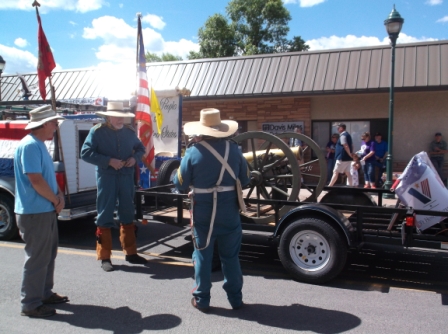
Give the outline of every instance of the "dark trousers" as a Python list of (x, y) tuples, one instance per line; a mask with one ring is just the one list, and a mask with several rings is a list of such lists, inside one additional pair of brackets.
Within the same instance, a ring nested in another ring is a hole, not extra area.
[(446, 177), (443, 172), (443, 168), (444, 158), (442, 157), (431, 157), (430, 159), (438, 173), (441, 179), (445, 184), (446, 182)]

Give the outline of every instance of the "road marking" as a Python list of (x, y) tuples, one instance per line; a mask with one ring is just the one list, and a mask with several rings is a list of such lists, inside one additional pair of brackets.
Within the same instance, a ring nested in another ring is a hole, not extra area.
[[(149, 259), (149, 262), (156, 262), (169, 265), (180, 266), (192, 267), (193, 266), (191, 262), (188, 262), (183, 258), (166, 256), (158, 253), (144, 252), (139, 253), (142, 254), (155, 258), (156, 259)], [(58, 254), (77, 255), (88, 256), (93, 257), (97, 257), (96, 252), (92, 251), (76, 251), (62, 248), (58, 248)], [(4, 242), (0, 242), (0, 247), (3, 247), (19, 249), (24, 249), (25, 245), (23, 244), (13, 244)], [(119, 251), (112, 251), (112, 259), (125, 260), (125, 256)]]

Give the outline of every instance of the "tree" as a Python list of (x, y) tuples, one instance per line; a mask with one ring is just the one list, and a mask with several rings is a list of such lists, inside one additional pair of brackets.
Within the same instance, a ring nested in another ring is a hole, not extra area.
[(199, 39), (200, 49), (199, 53), (190, 54), (188, 59), (197, 59), (191, 57), (221, 57), (237, 55), (250, 55), (255, 54), (300, 51), (307, 51), (309, 48), (300, 36), (295, 36), (290, 40), (286, 39), (289, 32), (288, 22), (291, 20), (290, 12), (284, 7), (282, 0), (231, 0), (226, 8), (226, 12), (229, 20), (221, 14), (216, 14), (208, 18), (203, 27), (200, 28), (198, 33)]
[(179, 56), (176, 56), (172, 54), (168, 53), (162, 53), (161, 57), (160, 55), (159, 57), (156, 53), (146, 52), (145, 57), (147, 62), (162, 62), (175, 61), (179, 61), (183, 60), (183, 58)]
[(204, 26), (199, 29), (198, 36), (200, 47), (199, 53), (201, 54), (203, 58), (228, 57), (234, 56), (236, 51), (235, 36), (235, 32), (227, 22), (227, 20), (222, 14), (216, 14), (208, 18)]

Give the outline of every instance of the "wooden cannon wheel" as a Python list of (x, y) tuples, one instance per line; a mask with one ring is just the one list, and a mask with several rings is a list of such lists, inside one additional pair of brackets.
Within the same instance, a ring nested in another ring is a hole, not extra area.
[[(247, 147), (247, 152), (242, 152), (248, 162), (252, 181), (244, 191), (245, 198), (268, 199), (277, 199), (293, 201), (297, 200), (301, 184), (300, 172), (297, 157), (284, 141), (277, 137), (268, 133), (258, 131), (242, 133), (232, 139), (242, 147)], [(246, 213), (241, 213), (243, 221), (248, 221), (259, 224), (266, 224), (273, 223), (275, 219), (275, 215), (272, 206), (260, 204), (251, 204)], [(279, 211), (281, 217), (291, 208), (283, 205)]]
[(327, 181), (327, 162), (324, 153), (316, 142), (315, 142), (309, 137), (305, 135), (293, 132), (288, 132), (276, 135), (281, 139), (286, 139), (286, 143), (292, 138), (301, 140), (303, 144), (301, 148), (301, 158), (299, 161), (299, 167), (301, 175), (303, 179), (301, 183), (301, 189), (306, 189), (312, 194), (303, 201), (310, 201), (317, 202), (317, 198), (321, 193)]

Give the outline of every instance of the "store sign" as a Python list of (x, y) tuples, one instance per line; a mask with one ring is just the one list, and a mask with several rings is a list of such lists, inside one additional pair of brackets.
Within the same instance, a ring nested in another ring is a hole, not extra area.
[(304, 122), (302, 121), (298, 121), (294, 122), (275, 122), (263, 123), (262, 126), (262, 130), (263, 132), (267, 132), (273, 134), (277, 134), (285, 132), (293, 132), (295, 127), (297, 127), (301, 128), (303, 133), (304, 126)]

